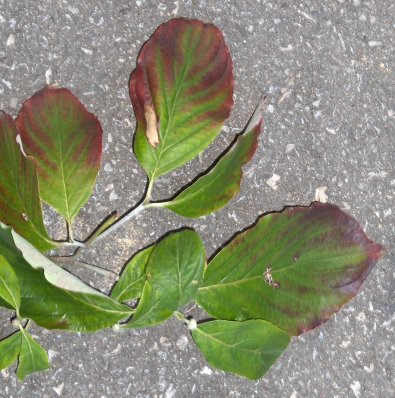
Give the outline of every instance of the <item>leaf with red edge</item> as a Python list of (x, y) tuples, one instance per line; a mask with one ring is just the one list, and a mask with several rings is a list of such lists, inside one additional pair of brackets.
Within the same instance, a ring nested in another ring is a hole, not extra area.
[(242, 167), (250, 161), (255, 152), (258, 145), (258, 138), (261, 131), (262, 120), (262, 114), (266, 101), (263, 99), (258, 106), (242, 134), (238, 136), (234, 143), (230, 148), (209, 171), (198, 179), (191, 185), (179, 193), (175, 198), (168, 202), (157, 203), (158, 206), (167, 208), (185, 217), (200, 217), (218, 210), (225, 206), (240, 190), (241, 179), (243, 174)]
[(213, 317), (230, 320), (265, 319), (294, 335), (300, 334), (316, 327), (324, 322), (343, 305), (355, 295), (381, 254), (381, 246), (370, 240), (364, 233), (357, 221), (333, 205), (315, 202), (309, 207), (290, 207), (279, 213), (271, 213), (264, 216), (253, 227), (238, 235), (223, 249), (214, 258), (208, 265), (197, 299), (198, 304)]
[(51, 87), (47, 86), (35, 94), (24, 103), (16, 121), (16, 125), (20, 131), (24, 149), (27, 154), (34, 156), (37, 161), (39, 184), (41, 198), (53, 207), (70, 223), (89, 197), (92, 191), (100, 166), (102, 150), (102, 129), (99, 121), (93, 114), (87, 111), (85, 107), (68, 89)]
[(134, 149), (136, 156), (151, 180), (180, 166), (192, 159), (212, 142), (221, 129), (224, 120), (228, 118), (233, 104), (233, 68), (229, 50), (225, 43), (222, 33), (214, 25), (184, 18), (178, 18), (169, 21), (159, 27), (143, 47), (139, 55), (136, 68), (131, 75), (130, 84), (130, 94), (137, 121), (137, 126), (134, 143)]
[(50, 239), (44, 226), (38, 186), (36, 163), (31, 157), (25, 157), (21, 150), (19, 145), (16, 140), (18, 133), (12, 118), (0, 110), (0, 221), (10, 226), (22, 236), (28, 240), (39, 250), (45, 251), (55, 247), (57, 244)]

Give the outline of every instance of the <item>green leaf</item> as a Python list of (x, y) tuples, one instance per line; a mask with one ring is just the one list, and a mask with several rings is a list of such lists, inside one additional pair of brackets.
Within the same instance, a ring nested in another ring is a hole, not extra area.
[(140, 301), (131, 322), (124, 325), (125, 328), (139, 328), (152, 326), (161, 324), (162, 323), (173, 315), (174, 310), (169, 309), (167, 305), (162, 301), (163, 297), (156, 291), (155, 291), (150, 283), (146, 282), (143, 289)]
[(0, 371), (7, 368), (13, 364), (17, 359), (20, 352), (21, 346), (21, 332), (19, 331), (15, 333), (0, 341)]
[(185, 305), (194, 298), (202, 281), (206, 256), (204, 246), (199, 236), (194, 230), (187, 230), (171, 233), (167, 237), (157, 244), (148, 262), (146, 269), (147, 279), (150, 283), (155, 291), (163, 297), (162, 301), (166, 303), (170, 309), (175, 310)]
[[(21, 295), (20, 316), (31, 319), (37, 324), (48, 329), (66, 329), (81, 332), (90, 332), (111, 326), (121, 320), (130, 316), (131, 312), (129, 308), (102, 294), (86, 286), (85, 291), (91, 291), (96, 293), (89, 293), (67, 290), (51, 284), (46, 278), (43, 269), (35, 269), (28, 263), (15, 244), (11, 230), (0, 227), (0, 252), (12, 267), (19, 281)], [(0, 306), (10, 308), (9, 304), (5, 301), (0, 299)], [(35, 263), (38, 268), (40, 264)]]
[(172, 200), (168, 202), (158, 203), (161, 207), (167, 208), (185, 217), (200, 217), (218, 210), (225, 206), (240, 190), (240, 186), (242, 175), (242, 166), (249, 162), (254, 154), (258, 144), (258, 137), (261, 131), (262, 117), (262, 113), (266, 102), (262, 100), (244, 131), (237, 139), (226, 154), (214, 165), (209, 172), (201, 177), (191, 185), (182, 191)]
[(48, 235), (43, 222), (42, 211), (38, 187), (36, 164), (33, 158), (24, 156), (16, 140), (18, 132), (11, 117), (0, 110), (0, 220), (6, 224), (11, 226), (40, 250), (45, 251), (55, 247), (56, 243), (52, 241)]
[(200, 21), (181, 18), (175, 18), (160, 26), (142, 48), (137, 61), (137, 66), (130, 78), (130, 94), (137, 121), (137, 127), (134, 142), (135, 154), (151, 181), (191, 160), (211, 143), (220, 131), (223, 123), (229, 116), (233, 103), (233, 71), (229, 50), (219, 29), (211, 24), (206, 24)]
[(94, 241), (104, 232), (116, 221), (118, 217), (118, 212), (114, 211), (102, 222), (89, 238), (85, 241), (85, 245), (93, 244)]
[(20, 328), (22, 334), (21, 338), (21, 342), (19, 360), (19, 364), (16, 372), (18, 379), (22, 381), (26, 376), (34, 372), (43, 371), (49, 369), (50, 365), (48, 361), (48, 356), (45, 350), (33, 339), (31, 335), (22, 328)]
[(8, 303), (18, 312), (19, 310), (21, 300), (20, 295), (20, 289), (18, 280), (16, 275), (14, 271), (5, 258), (0, 254), (0, 297)]
[(20, 132), (25, 152), (34, 156), (37, 161), (37, 166), (41, 198), (53, 207), (70, 223), (91, 194), (100, 166), (102, 149), (102, 130), (99, 121), (93, 114), (88, 112), (82, 103), (68, 90), (64, 88), (56, 88), (47, 86), (25, 102), (16, 120), (16, 124)]
[(146, 279), (145, 268), (146, 270), (146, 265), (154, 247), (153, 245), (136, 254), (127, 264), (122, 273), (120, 278), (114, 287), (111, 293), (111, 297), (119, 302), (123, 302), (141, 297), (142, 292)]
[(131, 327), (138, 327), (149, 326), (160, 323), (172, 315), (174, 311), (183, 306), (195, 298), (197, 292), (202, 280), (205, 262), (205, 250), (202, 242), (199, 236), (195, 231), (189, 230), (184, 230), (179, 232), (171, 233), (155, 246), (149, 258), (146, 269), (147, 280), (144, 287), (141, 299), (132, 320), (128, 325)]
[[(41, 269), (44, 271), (44, 275), (47, 281), (56, 286), (62, 288), (73, 291), (92, 294), (102, 296), (106, 296), (88, 285), (75, 276), (51, 261), (51, 260), (41, 253), (32, 245), (14, 231), (11, 231), (14, 243), (17, 249), (19, 249), (24, 259), (35, 269)], [(0, 223), (1, 228), (6, 227)]]
[(323, 323), (344, 304), (354, 296), (374, 265), (380, 257), (381, 247), (367, 238), (359, 224), (351, 217), (333, 205), (315, 202), (309, 207), (290, 207), (279, 213), (273, 213), (263, 216), (253, 227), (238, 235), (223, 249), (215, 256), (206, 269), (204, 279), (197, 298), (198, 303), (214, 318), (232, 320), (265, 319), (294, 335), (301, 334)]
[(216, 320), (200, 324), (191, 332), (195, 342), (204, 355), (209, 364), (216, 368), (229, 372), (235, 373), (253, 380), (260, 379), (287, 347), (290, 341), (290, 335), (267, 321), (261, 320), (250, 320), (242, 322), (236, 322), (221, 320)]

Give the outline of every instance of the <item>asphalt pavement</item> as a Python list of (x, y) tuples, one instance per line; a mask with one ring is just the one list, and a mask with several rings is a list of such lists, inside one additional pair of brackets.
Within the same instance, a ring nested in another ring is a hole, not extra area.
[[(247, 121), (262, 94), (269, 95), (270, 103), (265, 116), (265, 129), (253, 161), (246, 167), (241, 192), (221, 211), (198, 220), (184, 219), (166, 210), (154, 209), (141, 214), (85, 256), (85, 260), (118, 271), (137, 250), (155, 241), (169, 230), (190, 226), (199, 231), (210, 255), (237, 231), (253, 223), (259, 214), (297, 204), (307, 205), (314, 200), (317, 188), (326, 194), (329, 200), (354, 216), (372, 239), (386, 247), (385, 255), (369, 276), (358, 295), (324, 325), (293, 340), (285, 353), (261, 380), (253, 382), (211, 368), (195, 347), (184, 325), (175, 319), (155, 328), (115, 333), (111, 330), (85, 335), (33, 328), (34, 335), (48, 351), (52, 367), (48, 372), (31, 375), (22, 383), (17, 380), (13, 368), (0, 373), (0, 397), (166, 397), (226, 397), (305, 398), (315, 397), (388, 398), (395, 395), (394, 281), (395, 201), (394, 4), (393, 0), (305, 1), (200, 0), (178, 1), (65, 1), (0, 0), (0, 108), (16, 117), (23, 101), (49, 82), (70, 88), (101, 121), (104, 132), (104, 155), (101, 172), (92, 197), (76, 220), (76, 235), (82, 239), (112, 210), (123, 212), (139, 201), (145, 189), (145, 176), (131, 150), (135, 121), (128, 93), (128, 81), (140, 48), (157, 26), (171, 18), (182, 16), (213, 22), (223, 31), (233, 57), (236, 82), (234, 110), (218, 138), (201, 157), (159, 180), (154, 192), (154, 199), (166, 198), (204, 169), (222, 152)], [(46, 209), (45, 220), (55, 237), (64, 237), (65, 227), (51, 209)], [(87, 271), (75, 270), (84, 280), (101, 289), (108, 290), (112, 282)], [(0, 311), (0, 337), (6, 334), (9, 313)]]

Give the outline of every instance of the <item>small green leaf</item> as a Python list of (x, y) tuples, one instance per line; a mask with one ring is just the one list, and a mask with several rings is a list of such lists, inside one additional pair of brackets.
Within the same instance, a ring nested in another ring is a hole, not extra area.
[(303, 333), (323, 323), (344, 304), (354, 296), (381, 254), (381, 247), (369, 239), (355, 220), (335, 206), (316, 202), (309, 207), (290, 207), (279, 213), (273, 213), (263, 216), (253, 227), (238, 235), (214, 257), (206, 269), (204, 279), (197, 298), (198, 304), (213, 317), (220, 319), (234, 320), (265, 319), (294, 335)]
[(20, 289), (18, 280), (16, 275), (13, 269), (2, 255), (0, 255), (0, 297), (10, 304), (18, 313), (20, 305), (21, 300), (20, 295)]
[(152, 287), (150, 283), (146, 282), (143, 289), (140, 301), (131, 322), (124, 325), (125, 328), (137, 328), (148, 327), (161, 324), (162, 323), (173, 315), (174, 310), (168, 309), (167, 305), (162, 302), (161, 297)]
[(44, 226), (37, 177), (36, 163), (33, 158), (24, 156), (16, 140), (18, 132), (12, 118), (0, 110), (0, 220), (6, 224), (9, 225), (33, 244), (41, 251), (45, 251), (54, 248), (57, 244), (50, 239)]
[(70, 223), (89, 197), (92, 191), (100, 166), (102, 150), (102, 129), (98, 120), (93, 114), (88, 112), (82, 103), (67, 89), (47, 86), (35, 94), (24, 103), (16, 120), (16, 124), (20, 132), (25, 152), (29, 155), (33, 155), (37, 162), (37, 166), (41, 198), (53, 207)]
[[(111, 326), (124, 319), (130, 317), (131, 313), (130, 308), (121, 304), (107, 296), (85, 285), (81, 282), (84, 292), (67, 290), (54, 285), (46, 279), (44, 270), (39, 268), (40, 262), (34, 262), (36, 269), (27, 262), (15, 244), (13, 234), (9, 228), (3, 228), (0, 224), (0, 252), (12, 267), (18, 279), (21, 293), (20, 317), (32, 319), (38, 325), (48, 329), (64, 329), (82, 332), (90, 332)], [(10, 308), (9, 304), (0, 298), (0, 306)], [(85, 293), (90, 290), (95, 293)], [(72, 286), (76, 287), (73, 281)]]
[(200, 285), (202, 281), (206, 256), (204, 246), (198, 234), (192, 230), (184, 230), (179, 232), (171, 233), (167, 237), (157, 244), (148, 262), (146, 269), (147, 279), (150, 283), (155, 291), (161, 296), (163, 302), (167, 304), (169, 308), (175, 310), (185, 305), (189, 302), (194, 299)]
[(98, 237), (106, 230), (116, 221), (118, 217), (118, 212), (114, 211), (104, 220), (89, 238), (85, 241), (85, 245), (93, 243), (96, 239)]
[(260, 379), (287, 347), (290, 341), (290, 335), (267, 321), (261, 320), (250, 320), (242, 322), (236, 322), (221, 320), (216, 320), (200, 324), (192, 333), (195, 342), (204, 355), (209, 364), (216, 368), (243, 376), (253, 380)]
[(160, 26), (142, 48), (137, 61), (137, 66), (130, 78), (130, 94), (137, 121), (137, 126), (134, 143), (135, 154), (151, 181), (164, 174), (184, 164), (196, 156), (211, 143), (220, 131), (224, 120), (228, 118), (233, 104), (233, 71), (229, 50), (225, 43), (222, 33), (214, 25), (184, 18), (175, 18)]
[(121, 276), (111, 292), (111, 297), (119, 302), (123, 302), (141, 297), (142, 292), (146, 279), (145, 268), (146, 270), (146, 265), (154, 247), (153, 245), (136, 254), (127, 264), (121, 275)]
[(162, 206), (171, 210), (185, 217), (200, 217), (218, 210), (225, 206), (240, 190), (240, 186), (242, 175), (242, 166), (249, 162), (254, 154), (258, 144), (258, 137), (261, 131), (262, 118), (262, 114), (265, 104), (264, 100), (262, 100), (244, 131), (237, 139), (226, 154), (221, 157), (218, 163), (215, 164), (208, 173), (202, 176), (194, 183), (182, 191), (172, 200), (168, 202), (164, 202)]
[(26, 376), (34, 372), (43, 371), (49, 369), (50, 365), (48, 361), (48, 356), (45, 350), (33, 339), (31, 335), (22, 328), (20, 328), (22, 334), (19, 359), (19, 364), (16, 372), (18, 379), (22, 381)]
[(203, 244), (199, 236), (195, 231), (189, 230), (183, 230), (183, 231), (172, 233), (156, 245), (148, 261), (146, 268), (147, 281), (144, 286), (142, 297), (131, 322), (129, 324), (130, 327), (136, 327), (149, 326), (160, 323), (169, 317), (176, 310), (194, 299), (202, 280), (206, 256)]
[(15, 333), (0, 341), (0, 370), (6, 369), (14, 363), (17, 359), (20, 352), (21, 346), (21, 332), (19, 331)]

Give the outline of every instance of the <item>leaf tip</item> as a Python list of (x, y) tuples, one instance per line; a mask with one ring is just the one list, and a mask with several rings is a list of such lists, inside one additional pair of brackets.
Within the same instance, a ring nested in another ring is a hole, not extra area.
[(269, 101), (268, 97), (264, 96), (262, 96), (258, 104), (245, 129), (245, 131), (248, 131), (257, 127), (258, 127), (260, 131), (263, 120), (263, 114), (266, 109), (268, 106)]

